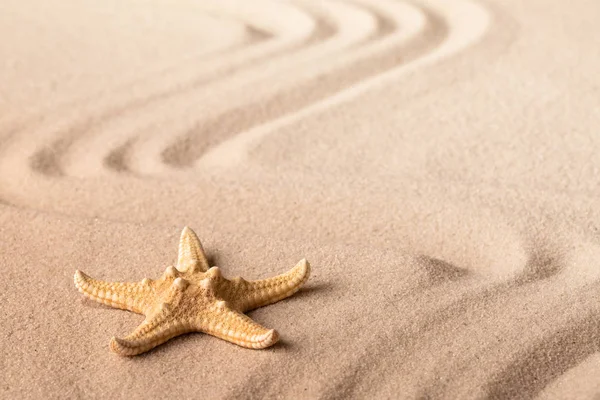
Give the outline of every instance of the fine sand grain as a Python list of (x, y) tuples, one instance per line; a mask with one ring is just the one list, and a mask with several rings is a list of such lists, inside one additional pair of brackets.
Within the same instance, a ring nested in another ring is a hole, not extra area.
[[(600, 4), (596, 1), (358, 0), (354, 1), (180, 0), (1, 0), (0, 5), (0, 393), (0, 398), (301, 398), (596, 399), (600, 397), (600, 76)], [(314, 268), (306, 287), (292, 298), (251, 313), (253, 319), (280, 332), (282, 342), (267, 350), (251, 351), (201, 333), (178, 337), (142, 356), (124, 359), (108, 351), (109, 339), (132, 331), (143, 317), (93, 304), (78, 293), (71, 278), (78, 268), (99, 279), (132, 281), (156, 277), (176, 259), (178, 235), (185, 224), (195, 229), (214, 263), (229, 277), (263, 278), (288, 269), (305, 256)]]

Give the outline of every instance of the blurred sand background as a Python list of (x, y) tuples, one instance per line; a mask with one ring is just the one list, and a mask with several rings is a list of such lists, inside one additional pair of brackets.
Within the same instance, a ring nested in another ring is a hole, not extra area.
[[(0, 9), (0, 398), (434, 398), (463, 399), (498, 398), (593, 399), (600, 395), (600, 3), (592, 0), (471, 1), (467, 0), (246, 1), (88, 0), (1, 0)], [(200, 333), (179, 337), (140, 357), (122, 358), (108, 352), (109, 338), (131, 332), (144, 317), (94, 304), (79, 294), (72, 283), (76, 268), (100, 279), (134, 281), (157, 276), (176, 260), (178, 235), (185, 224), (193, 228), (224, 275), (258, 279), (286, 271), (306, 256), (314, 271), (304, 290), (289, 299), (251, 313), (253, 319), (280, 332), (282, 342), (267, 350), (251, 351)]]

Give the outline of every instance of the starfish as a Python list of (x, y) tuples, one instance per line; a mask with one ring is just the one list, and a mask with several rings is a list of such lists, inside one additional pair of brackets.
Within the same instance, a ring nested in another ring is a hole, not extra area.
[(274, 303), (295, 294), (310, 275), (310, 264), (304, 259), (287, 273), (263, 280), (247, 281), (240, 277), (229, 280), (223, 277), (218, 267), (210, 267), (201, 243), (195, 233), (185, 226), (180, 237), (177, 267), (169, 266), (158, 280), (146, 279), (136, 283), (106, 282), (94, 279), (79, 270), (75, 271), (74, 282), (79, 291), (88, 298), (107, 305), (145, 315), (145, 319), (140, 326), (124, 338), (112, 337), (109, 348), (118, 355), (131, 356), (143, 353), (181, 334), (192, 332), (203, 332), (247, 348), (260, 349), (269, 347), (278, 341), (280, 335), (273, 329), (267, 329), (246, 316), (244, 312)]

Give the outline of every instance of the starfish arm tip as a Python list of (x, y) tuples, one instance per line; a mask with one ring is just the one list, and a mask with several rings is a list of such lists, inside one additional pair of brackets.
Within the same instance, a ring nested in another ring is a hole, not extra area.
[(113, 336), (109, 344), (111, 351), (121, 356), (130, 356), (135, 355), (139, 353), (135, 347), (125, 339), (118, 338)]
[(294, 286), (298, 288), (306, 282), (310, 276), (311, 272), (311, 266), (309, 262), (304, 258), (299, 261), (293, 269), (288, 273), (292, 281)]
[(306, 258), (304, 258), (298, 262), (297, 266), (304, 275), (309, 275), (311, 271), (311, 266), (309, 262), (308, 262)]
[(270, 329), (265, 332), (261, 334), (256, 335), (250, 338), (250, 340), (241, 342), (235, 341), (233, 342), (244, 347), (252, 349), (264, 349), (272, 346), (278, 342), (279, 338), (278, 332), (274, 329)]
[(110, 341), (109, 344), (110, 349), (115, 353), (120, 354), (121, 351), (120, 351), (123, 347), (123, 345), (122, 340), (114, 336), (112, 336)]
[(83, 289), (84, 285), (88, 283), (89, 276), (88, 276), (80, 270), (76, 270), (74, 276), (74, 282), (75, 286), (79, 289)]
[(196, 234), (192, 229), (187, 226), (185, 226), (181, 232), (179, 244), (179, 251), (177, 265), (177, 269), (182, 272), (190, 270), (193, 272), (198, 270), (204, 272), (209, 269), (208, 261), (201, 243)]
[(259, 348), (264, 348), (269, 347), (273, 345), (278, 342), (279, 338), (279, 334), (278, 333), (275, 329), (270, 329), (265, 333), (258, 338), (258, 342), (260, 346)]
[(255, 335), (246, 341), (238, 341), (234, 340), (233, 342), (244, 347), (252, 349), (264, 349), (272, 346), (278, 342), (280, 338), (278, 332), (274, 329), (270, 329), (263, 333)]

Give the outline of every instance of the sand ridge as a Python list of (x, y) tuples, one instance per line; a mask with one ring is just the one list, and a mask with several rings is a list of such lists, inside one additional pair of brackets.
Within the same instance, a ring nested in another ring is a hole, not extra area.
[[(600, 394), (595, 378), (600, 348), (600, 259), (597, 155), (600, 150), (596, 68), (600, 65), (595, 36), (598, 5), (583, 1), (488, 2), (465, 0), (439, 1), (196, 1), (61, 2), (6, 0), (0, 10), (0, 258), (5, 273), (0, 281), (2, 340), (0, 346), (0, 397), (160, 397), (167, 393), (185, 397), (238, 398), (594, 398)], [(314, 269), (310, 283), (294, 297), (250, 315), (261, 324), (278, 327), (282, 342), (268, 351), (249, 351), (197, 334), (178, 338), (132, 361), (115, 358), (106, 347), (106, 332), (123, 334), (141, 322), (137, 316), (104, 310), (80, 298), (71, 281), (74, 270), (82, 269), (94, 276), (127, 281), (174, 263), (172, 249), (183, 225), (194, 225), (213, 263), (223, 268), (226, 277), (266, 278), (306, 256)]]

